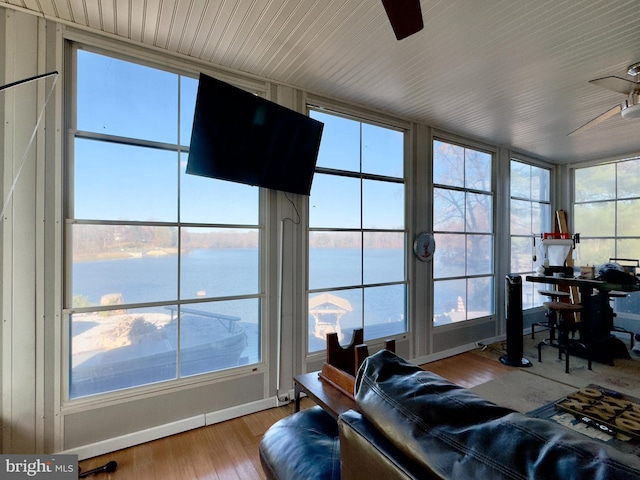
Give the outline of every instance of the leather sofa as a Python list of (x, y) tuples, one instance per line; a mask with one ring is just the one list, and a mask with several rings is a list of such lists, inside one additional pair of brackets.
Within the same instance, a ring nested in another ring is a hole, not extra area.
[(268, 479), (284, 480), (323, 479), (480, 479), (583, 479), (587, 480), (640, 479), (640, 458), (617, 450), (604, 443), (589, 438), (550, 421), (533, 418), (487, 401), (470, 391), (407, 362), (391, 352), (383, 350), (365, 359), (356, 377), (355, 396), (358, 411), (350, 411), (340, 416), (337, 422), (317, 406), (301, 411), (274, 424), (265, 434), (260, 444), (260, 458)]

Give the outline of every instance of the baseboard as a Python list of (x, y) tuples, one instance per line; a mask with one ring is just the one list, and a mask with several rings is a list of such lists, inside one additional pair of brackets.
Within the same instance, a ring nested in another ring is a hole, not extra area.
[(133, 446), (200, 427), (205, 426), (205, 415), (200, 415), (169, 423), (132, 433), (108, 439), (98, 442), (69, 449), (58, 453), (78, 455), (79, 460), (90, 458)]
[[(124, 435), (108, 439), (98, 442), (73, 448), (57, 453), (78, 455), (79, 460), (87, 459), (162, 438), (205, 426), (210, 425), (242, 416), (286, 404), (280, 401), (275, 396), (269, 398), (225, 409), (215, 412), (207, 413)], [(293, 398), (293, 390), (288, 398)]]
[(205, 419), (206, 425), (210, 425), (253, 413), (275, 407), (285, 405), (289, 402), (279, 402), (276, 397), (271, 397), (266, 399), (260, 400), (218, 411), (205, 414)]
[(460, 346), (440, 352), (411, 359), (411, 362), (417, 365), (420, 365), (439, 360), (463, 353), (473, 350), (483, 345), (487, 345), (507, 339), (505, 335), (501, 335), (486, 339), (481, 342), (476, 342)]

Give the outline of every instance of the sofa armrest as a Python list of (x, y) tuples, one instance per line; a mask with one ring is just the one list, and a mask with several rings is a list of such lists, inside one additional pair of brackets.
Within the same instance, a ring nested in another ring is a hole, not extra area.
[(270, 480), (340, 480), (340, 453), (338, 429), (335, 419), (319, 406), (314, 406), (291, 415), (280, 420), (269, 428), (261, 440), (259, 447), (260, 460), (266, 477)]
[(367, 420), (359, 413), (355, 411), (348, 411), (340, 416), (338, 422), (340, 439), (341, 461), (341, 480), (354, 480), (383, 478), (387, 480), (426, 480), (439, 478), (428, 467), (419, 464), (410, 459), (383, 435)]

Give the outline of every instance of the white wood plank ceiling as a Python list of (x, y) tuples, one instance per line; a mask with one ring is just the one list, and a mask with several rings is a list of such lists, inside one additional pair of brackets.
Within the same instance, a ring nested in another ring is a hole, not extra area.
[(380, 0), (0, 0), (0, 4), (117, 36), (340, 99), (365, 105), (408, 119), (561, 163), (640, 153), (640, 120), (625, 120), (617, 116), (577, 136), (566, 135), (626, 98), (622, 95), (588, 83), (592, 79), (613, 75), (629, 79), (626, 66), (640, 61), (640, 0), (421, 0), (425, 29), (401, 42), (395, 39)]

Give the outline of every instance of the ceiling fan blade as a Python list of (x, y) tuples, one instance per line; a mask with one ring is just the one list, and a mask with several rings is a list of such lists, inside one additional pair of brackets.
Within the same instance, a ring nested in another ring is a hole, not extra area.
[(599, 86), (622, 94), (627, 95), (632, 92), (636, 93), (640, 92), (640, 84), (626, 79), (614, 76), (611, 76), (593, 80), (588, 82)]
[(419, 31), (424, 27), (420, 3), (420, 0), (382, 0), (382, 2), (397, 40), (401, 40)]
[(585, 130), (594, 126), (620, 113), (622, 109), (620, 103), (597, 117), (591, 120), (585, 124), (568, 134), (568, 136), (580, 133)]

